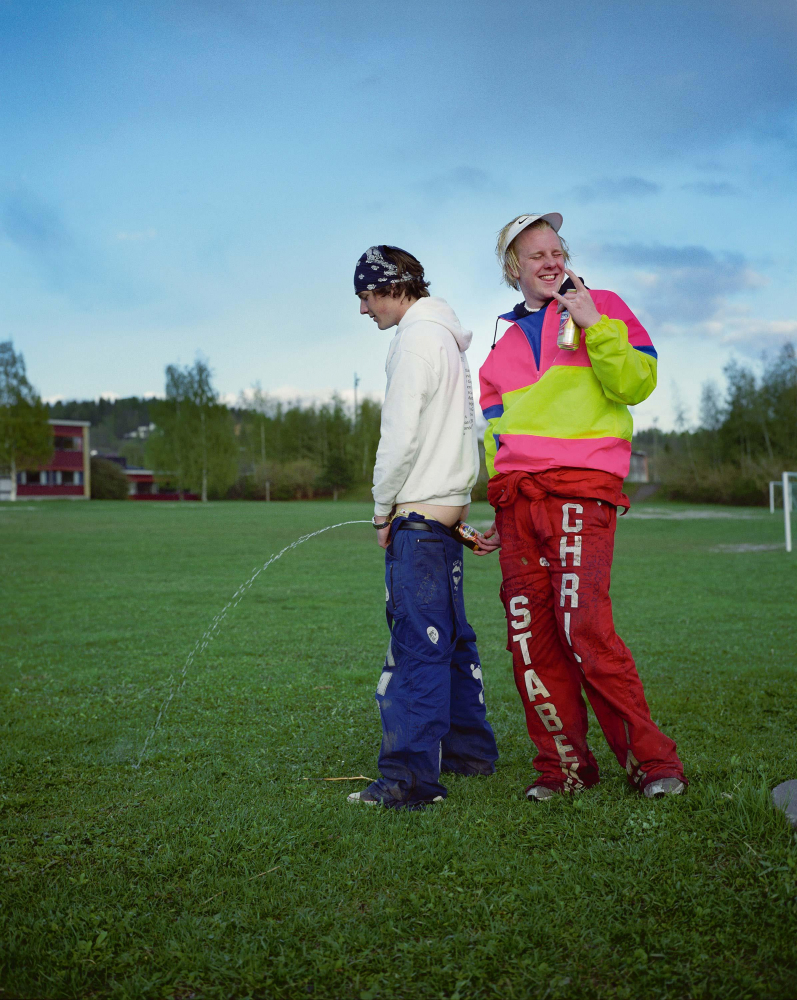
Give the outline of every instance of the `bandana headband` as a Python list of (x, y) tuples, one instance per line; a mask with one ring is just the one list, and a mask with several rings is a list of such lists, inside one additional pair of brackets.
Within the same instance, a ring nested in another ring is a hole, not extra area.
[(354, 288), (356, 294), (409, 280), (410, 276), (399, 276), (398, 266), (385, 258), (382, 253), (387, 250), (399, 250), (400, 248), (383, 245), (371, 246), (358, 260), (354, 277)]

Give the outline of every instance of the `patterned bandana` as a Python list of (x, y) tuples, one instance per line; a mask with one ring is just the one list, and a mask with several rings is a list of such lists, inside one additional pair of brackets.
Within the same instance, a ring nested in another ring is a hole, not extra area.
[(407, 277), (398, 277), (398, 267), (383, 256), (383, 250), (397, 250), (401, 248), (382, 245), (370, 247), (360, 258), (355, 269), (354, 282), (355, 293), (358, 293), (406, 281)]

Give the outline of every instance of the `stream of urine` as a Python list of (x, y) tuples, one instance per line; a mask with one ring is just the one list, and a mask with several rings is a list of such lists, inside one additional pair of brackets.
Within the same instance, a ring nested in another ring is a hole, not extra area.
[(261, 573), (285, 554), (299, 545), (325, 532), (344, 526), (354, 524), (371, 524), (366, 520), (352, 520), (329, 526), (300, 537), (269, 558), (263, 565), (255, 570), (249, 578), (235, 592), (230, 600), (214, 618), (188, 655), (179, 674), (171, 677), (169, 690), (161, 705), (155, 722), (144, 743), (134, 768), (139, 769), (148, 748), (173, 700), (186, 684), (188, 670), (216, 636), (229, 612), (237, 606), (252, 586)]

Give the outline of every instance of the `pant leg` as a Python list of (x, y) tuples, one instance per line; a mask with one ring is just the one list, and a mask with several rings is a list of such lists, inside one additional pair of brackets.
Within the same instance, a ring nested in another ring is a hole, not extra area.
[(580, 674), (572, 657), (563, 646), (554, 608), (554, 594), (550, 578), (548, 562), (544, 557), (531, 514), (531, 501), (519, 495), (514, 504), (498, 509), (496, 521), (502, 544), (500, 557), (503, 579), (501, 595), (507, 613), (508, 633), (508, 650), (512, 653), (515, 682), (524, 708), (529, 735), (538, 752), (533, 763), (540, 775), (535, 784), (578, 791), (595, 784), (599, 779), (597, 763), (587, 744), (588, 718), (582, 694)]
[(486, 717), (484, 690), (481, 664), (475, 640), (459, 639), (450, 662), (450, 729), (442, 741), (442, 770), (465, 774), (479, 774), (488, 775), (494, 773), (498, 752), (493, 731)]
[(394, 653), (388, 657), (376, 693), (382, 724), (382, 740), (378, 762), (382, 777), (369, 789), (388, 805), (399, 807), (429, 803), (439, 797), (446, 798), (447, 790), (440, 782), (441, 742), (448, 729), (449, 699), (448, 662), (430, 663), (412, 656), (391, 642)]
[(433, 532), (399, 531), (394, 528), (386, 555), (386, 580), (388, 623), (391, 629), (390, 643), (384, 669), (376, 693), (383, 729), (379, 766), (382, 777), (368, 790), (387, 805), (412, 808), (446, 796), (447, 791), (440, 782), (441, 744), (449, 729), (450, 697), (450, 662), (455, 642), (455, 619), (451, 588), (449, 584), (445, 541)]
[(555, 613), (561, 641), (578, 667), (588, 697), (610, 746), (632, 782), (642, 788), (656, 778), (674, 776), (684, 780), (682, 765), (677, 755), (675, 743), (653, 724), (640, 678), (630, 651), (614, 629), (609, 588), (617, 514), (614, 507), (599, 501), (579, 498), (571, 500), (548, 496), (544, 502), (552, 532), (542, 546), (543, 556), (549, 562)]

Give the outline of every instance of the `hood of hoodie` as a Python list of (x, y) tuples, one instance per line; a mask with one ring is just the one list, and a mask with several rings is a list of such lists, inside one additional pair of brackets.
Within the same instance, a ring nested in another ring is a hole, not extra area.
[(434, 322), (446, 328), (453, 336), (460, 351), (465, 352), (471, 344), (473, 333), (462, 327), (455, 313), (445, 300), (437, 297), (425, 297), (416, 301), (407, 311), (397, 327), (397, 334), (401, 333), (411, 325), (418, 322)]

